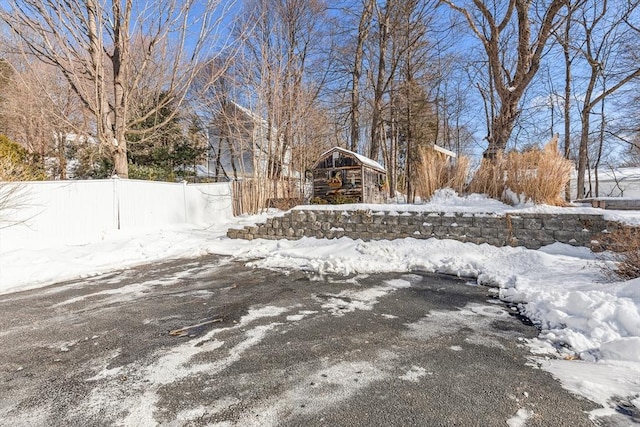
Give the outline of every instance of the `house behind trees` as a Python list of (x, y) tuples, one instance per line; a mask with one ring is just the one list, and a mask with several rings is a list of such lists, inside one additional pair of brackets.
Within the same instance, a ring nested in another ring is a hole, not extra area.
[(218, 181), (235, 180), (254, 178), (265, 178), (274, 179), (295, 177), (291, 167), (291, 149), (283, 144), (277, 129), (269, 125), (267, 121), (253, 112), (233, 102), (228, 102), (222, 108), (209, 131), (209, 147), (207, 159), (208, 174)]

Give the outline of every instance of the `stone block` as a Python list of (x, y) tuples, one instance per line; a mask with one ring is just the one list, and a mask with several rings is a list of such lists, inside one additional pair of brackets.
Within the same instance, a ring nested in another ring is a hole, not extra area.
[(473, 217), (469, 216), (457, 216), (456, 218), (456, 222), (458, 226), (465, 227), (469, 227), (473, 226)]
[(441, 219), (440, 225), (449, 227), (450, 226), (455, 223), (457, 227), (457, 219), (454, 215), (454, 217), (448, 216), (442, 216)]
[(350, 217), (350, 218), (349, 222), (353, 224), (361, 224), (362, 222), (362, 216), (359, 214), (352, 214)]
[(564, 226), (562, 219), (558, 217), (553, 217), (549, 216), (551, 217), (546, 217), (542, 219), (543, 227), (544, 229), (554, 231), (559, 230), (563, 230)]
[(503, 224), (507, 227), (511, 226), (509, 227), (512, 229), (520, 229), (524, 228), (524, 220), (522, 217), (516, 216), (510, 216), (506, 217), (505, 215), (503, 222)]
[(507, 245), (504, 239), (496, 238), (491, 238), (491, 237), (485, 239), (485, 243), (486, 243), (493, 246), (500, 247)]
[(542, 220), (538, 218), (524, 218), (523, 228), (529, 230), (538, 230), (542, 228)]
[(403, 233), (408, 235), (412, 235), (417, 232), (420, 233), (419, 230), (417, 230), (415, 226), (408, 225), (404, 225), (399, 228), (399, 231)]
[(492, 238), (496, 239), (498, 236), (498, 230), (495, 228), (485, 227), (481, 229), (481, 236), (487, 238)]
[(503, 224), (500, 224), (499, 226), (495, 228), (497, 232), (497, 237), (501, 239), (506, 239), (510, 238), (514, 236), (514, 230), (507, 227)]
[(448, 237), (449, 233), (449, 227), (445, 226), (434, 226), (433, 229), (433, 235), (438, 238), (444, 238)]
[(584, 227), (584, 226), (579, 220), (575, 220), (564, 218), (562, 220), (562, 229), (560, 230), (566, 231), (577, 232), (581, 231)]
[(528, 229), (524, 230), (519, 230), (519, 232), (514, 235), (517, 239), (525, 242), (525, 246), (530, 241), (535, 241), (539, 243), (544, 242), (551, 241), (555, 240), (553, 231), (539, 230), (535, 230)]
[(574, 240), (575, 240), (576, 236), (576, 232), (572, 231), (560, 230), (556, 230), (554, 231), (553, 232), (553, 236), (556, 241), (563, 243), (569, 243), (569, 241)]
[(291, 219), (297, 222), (301, 222), (304, 221), (306, 216), (304, 211), (292, 211), (290, 215), (291, 215)]
[(478, 214), (474, 215), (472, 223), (474, 227), (484, 228), (485, 227), (493, 225), (493, 218), (492, 218), (485, 215)]
[(580, 221), (588, 221), (595, 222), (602, 221), (603, 219), (603, 215), (597, 214), (578, 214), (578, 217)]
[(431, 235), (433, 232), (433, 226), (429, 225), (420, 225), (416, 227), (416, 230), (420, 231), (421, 234), (426, 235)]
[(388, 214), (385, 218), (384, 223), (388, 225), (398, 225), (398, 217), (396, 216), (388, 216)]
[(467, 227), (465, 231), (466, 234), (468, 238), (477, 238), (482, 236), (482, 228), (476, 227)]
[(383, 229), (379, 226), (381, 225), (370, 223), (372, 224), (367, 224), (366, 227), (367, 232), (372, 233), (382, 233), (383, 231)]

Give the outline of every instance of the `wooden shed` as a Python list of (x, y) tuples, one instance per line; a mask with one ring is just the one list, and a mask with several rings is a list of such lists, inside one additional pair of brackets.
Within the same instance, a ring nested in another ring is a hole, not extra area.
[(386, 171), (378, 162), (356, 153), (339, 147), (335, 147), (322, 154), (313, 169), (313, 199), (325, 201), (331, 203), (384, 203), (387, 191), (386, 184)]

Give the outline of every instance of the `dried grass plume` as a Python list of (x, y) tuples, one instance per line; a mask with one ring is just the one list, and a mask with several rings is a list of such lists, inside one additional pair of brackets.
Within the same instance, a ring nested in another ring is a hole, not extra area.
[(446, 156), (442, 153), (436, 151), (429, 147), (420, 149), (420, 162), (417, 169), (418, 181), (416, 186), (418, 195), (423, 199), (428, 199), (434, 194), (436, 190), (443, 188), (450, 188), (459, 193), (464, 191), (467, 181), (469, 166), (469, 159), (465, 157), (458, 157), (454, 163)]
[(508, 203), (514, 203), (531, 201), (537, 204), (545, 204), (559, 206), (567, 205), (563, 195), (567, 183), (569, 182), (572, 163), (558, 152), (557, 135), (541, 150), (531, 150), (520, 153), (515, 151), (505, 154), (499, 153), (493, 161), (485, 159), (474, 176), (469, 188), (471, 192), (483, 193), (493, 198), (500, 199)]

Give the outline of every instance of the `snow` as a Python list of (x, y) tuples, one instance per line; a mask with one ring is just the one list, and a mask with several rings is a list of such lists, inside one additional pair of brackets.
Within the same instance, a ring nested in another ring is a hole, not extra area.
[[(304, 271), (319, 277), (328, 274), (350, 276), (389, 272), (438, 272), (469, 278), (471, 284), (494, 287), (499, 298), (512, 304), (540, 328), (539, 337), (526, 343), (531, 351), (532, 365), (551, 372), (567, 388), (605, 406), (594, 416), (613, 412), (614, 396), (625, 399), (640, 410), (640, 279), (613, 283), (602, 270), (602, 259), (586, 248), (555, 244), (535, 250), (464, 243), (451, 240), (421, 240), (410, 238), (388, 241), (365, 242), (346, 238), (332, 240), (308, 238), (297, 240), (231, 240), (226, 237), (226, 230), (264, 221), (269, 216), (282, 214), (272, 211), (260, 216), (234, 218), (208, 228), (180, 225), (155, 229), (103, 232), (99, 234), (50, 239), (37, 235), (17, 238), (5, 229), (0, 231), (0, 294), (22, 291), (77, 278), (89, 277), (167, 259), (196, 257), (207, 254), (230, 255), (255, 267)], [(630, 224), (640, 224), (640, 213), (604, 211), (587, 207), (562, 208), (528, 205), (512, 207), (479, 195), (460, 197), (449, 191), (440, 191), (430, 202), (422, 205), (357, 205), (356, 209), (402, 213), (413, 210), (498, 215), (521, 212), (545, 212), (604, 213), (608, 219), (621, 219)], [(324, 307), (337, 316), (353, 310), (371, 310), (382, 295), (402, 291), (421, 277), (405, 273), (400, 279), (385, 282), (372, 288), (338, 292), (323, 299)], [(473, 316), (478, 327), (508, 313), (501, 305), (466, 307), (457, 314), (431, 312), (429, 317), (407, 326), (407, 333), (419, 339), (430, 339), (423, 326), (429, 321), (448, 329), (463, 316)], [(186, 375), (183, 357), (202, 350), (192, 348), (165, 355), (158, 362), (170, 376)], [(246, 341), (235, 349), (223, 363), (228, 363), (249, 347), (260, 341), (268, 329), (257, 327), (247, 332)], [(157, 400), (155, 393), (165, 380), (155, 369), (142, 374), (152, 383), (146, 403)], [(283, 311), (251, 312), (241, 323), (246, 324), (257, 318), (282, 316)], [(161, 284), (149, 282), (127, 290), (131, 299)], [(402, 380), (413, 381), (426, 373), (419, 367), (409, 367)], [(510, 421), (509, 425), (523, 425), (531, 413), (522, 408)], [(311, 313), (301, 311), (286, 314), (286, 321), (299, 321)], [(223, 343), (207, 336), (207, 347), (217, 348)], [(136, 415), (147, 417), (149, 408), (142, 404)], [(332, 210), (350, 209), (354, 206), (330, 206)], [(118, 372), (103, 371), (96, 377), (114, 375)], [(111, 396), (94, 396), (97, 404)], [(189, 419), (197, 414), (185, 413), (182, 417)], [(382, 316), (394, 319), (392, 312)], [(279, 411), (274, 402), (270, 410)], [(56, 287), (42, 292), (56, 292)], [(212, 369), (208, 365), (197, 369)]]
[(528, 419), (534, 415), (533, 411), (528, 410), (521, 407), (517, 412), (511, 419), (507, 420), (507, 425), (510, 427), (524, 427)]
[(397, 204), (355, 204), (333, 205), (308, 205), (296, 207), (292, 210), (317, 210), (345, 211), (352, 210), (371, 211), (374, 215), (378, 212), (394, 213), (399, 212), (434, 212), (480, 214), (495, 216), (514, 215), (526, 213), (571, 214), (590, 214), (603, 215), (604, 219), (611, 221), (617, 221), (631, 225), (640, 225), (640, 216), (637, 212), (629, 211), (604, 210), (590, 207), (590, 205), (576, 204), (569, 207), (560, 207), (545, 205), (536, 205), (529, 202), (519, 204), (515, 206), (508, 205), (484, 195), (474, 194), (464, 197), (460, 197), (453, 190), (445, 189), (437, 192), (429, 202), (415, 205)]
[(319, 156), (320, 159), (324, 158), (324, 156), (333, 151), (339, 151), (346, 154), (356, 157), (361, 163), (371, 168), (384, 172), (386, 171), (384, 167), (380, 164), (374, 160), (349, 150), (339, 147), (335, 147), (326, 151)]
[(432, 375), (432, 372), (428, 372), (425, 368), (417, 366), (412, 366), (411, 369), (398, 378), (405, 381), (414, 382), (419, 382), (421, 378), (427, 375)]

